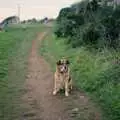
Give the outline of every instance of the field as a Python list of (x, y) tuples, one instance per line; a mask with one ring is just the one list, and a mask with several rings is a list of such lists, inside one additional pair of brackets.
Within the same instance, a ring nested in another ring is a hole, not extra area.
[(71, 46), (66, 44), (65, 42), (66, 40), (62, 38), (56, 38), (53, 33), (49, 33), (49, 34), (43, 42), (40, 48), (40, 54), (43, 55), (46, 59), (51, 65), (53, 69), (54, 72), (55, 70), (55, 64), (57, 60), (64, 56), (70, 60), (70, 67), (71, 67), (74, 84), (77, 88), (81, 89), (87, 92), (90, 97), (98, 104), (98, 107), (100, 104), (102, 111), (103, 109), (103, 119), (108, 120), (119, 120), (120, 118), (120, 114), (119, 109), (120, 111), (120, 106), (119, 101), (120, 97), (119, 93), (120, 89), (120, 85), (119, 83), (120, 79), (119, 74), (120, 76), (120, 70), (119, 65), (116, 61), (117, 56), (118, 58), (120, 57), (120, 53), (112, 50), (112, 51), (106, 49), (102, 50), (104, 51), (98, 52), (93, 49), (91, 51), (84, 47), (78, 48), (71, 48)]
[[(64, 95), (55, 96), (57, 97), (52, 96), (53, 77), (53, 73), (51, 70), (51, 68), (41, 55), (39, 53), (39, 48), (41, 43), (40, 41), (44, 40), (49, 37), (51, 38), (52, 32), (51, 28), (48, 28), (52, 26), (44, 26), (36, 24), (32, 25), (22, 25), (12, 26), (5, 29), (7, 30), (0, 32), (0, 50), (1, 54), (0, 65), (0, 89), (1, 93), (0, 98), (0, 119), (5, 120), (19, 120), (23, 119), (27, 120), (31, 119), (32, 120), (38, 119), (38, 120), (42, 119), (46, 119), (55, 120), (59, 118), (67, 120), (79, 119), (79, 116), (81, 116), (81, 119), (88, 120), (98, 117), (101, 119), (101, 115), (99, 115), (99, 109), (95, 107), (94, 103), (92, 103), (88, 96), (81, 92), (76, 91), (71, 97), (65, 98)], [(52, 51), (53, 49), (57, 52), (55, 47), (51, 46), (53, 43), (51, 42), (48, 46), (53, 48), (45, 49), (48, 51)], [(85, 102), (80, 98), (80, 94), (85, 101)], [(59, 50), (65, 46), (63, 44)], [(65, 53), (61, 50), (61, 54)], [(41, 50), (42, 52), (42, 47)], [(77, 112), (76, 110), (77, 107)]]
[(29, 54), (28, 54), (31, 47), (32, 40), (36, 37), (37, 33), (42, 30), (40, 25), (16, 25), (18, 26), (13, 26), (6, 28), (6, 31), (4, 31), (0, 32), (0, 119), (3, 120), (12, 120), (19, 116), (21, 114), (20, 111), (20, 95), (24, 93), (23, 88), (25, 77), (26, 72), (27, 68), (27, 59)]
[[(86, 47), (72, 48), (70, 44), (66, 44), (66, 39), (60, 38), (56, 38), (53, 33), (52, 28), (47, 28), (53, 26), (47, 26), (35, 24), (29, 25), (25, 25), (10, 26), (4, 31), (0, 32), (0, 92), (1, 90), (0, 99), (0, 120), (21, 120), (21, 116), (23, 117), (22, 119), (29, 120), (29, 119), (33, 120), (38, 119), (47, 119), (48, 117), (52, 120), (56, 120), (56, 117), (66, 117), (69, 119), (72, 115), (72, 120), (91, 120), (95, 119), (100, 120), (120, 120), (120, 106), (119, 101), (120, 97), (119, 93), (120, 89), (120, 76), (120, 69), (119, 65), (120, 63), (119, 59), (115, 59), (120, 57), (120, 52), (105, 49), (101, 51), (98, 51), (94, 49), (87, 49)], [(66, 98), (62, 95), (59, 95), (54, 98), (49, 92), (52, 92), (52, 87), (53, 73), (55, 70), (55, 62), (64, 56), (70, 60), (70, 68), (71, 68), (75, 91), (73, 93), (70, 97)], [(26, 102), (22, 103), (21, 99), (24, 95)], [(22, 106), (29, 108), (25, 110)], [(51, 65), (49, 66), (46, 61)], [(101, 115), (101, 110), (102, 112), (102, 118)], [(53, 106), (50, 108), (51, 104)], [(45, 62), (44, 57), (46, 60)], [(53, 113), (56, 112), (56, 114)]]

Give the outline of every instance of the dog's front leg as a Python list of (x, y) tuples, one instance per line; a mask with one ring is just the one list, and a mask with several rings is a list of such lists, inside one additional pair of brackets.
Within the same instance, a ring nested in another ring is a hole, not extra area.
[(57, 86), (57, 82), (56, 84), (57, 80), (55, 77), (54, 82), (54, 86), (53, 95), (56, 95), (59, 90), (59, 88)]
[(53, 91), (53, 95), (56, 95), (59, 90), (60, 89), (55, 87)]
[(54, 86), (53, 95), (56, 95), (57, 91), (56, 82), (56, 80), (54, 80)]
[(68, 94), (69, 90), (68, 85), (68, 81), (66, 81), (65, 84), (65, 96), (69, 96), (69, 92)]

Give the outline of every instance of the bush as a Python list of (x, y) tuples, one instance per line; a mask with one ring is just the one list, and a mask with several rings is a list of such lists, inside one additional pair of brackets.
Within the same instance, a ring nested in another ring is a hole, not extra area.
[(57, 23), (58, 25), (56, 29), (55, 34), (59, 37), (65, 37), (69, 38), (68, 42), (65, 43), (71, 43), (73, 47), (78, 47), (82, 45), (93, 46), (96, 48), (102, 48), (106, 47), (109, 48), (113, 48), (115, 49), (120, 47), (120, 15), (119, 17), (120, 12), (120, 8), (119, 6), (114, 10), (112, 6), (110, 6), (98, 5), (97, 1), (96, 0), (92, 0), (90, 3), (86, 1), (73, 5), (72, 6), (68, 8), (64, 8), (61, 10), (57, 19)]
[(120, 93), (119, 95), (120, 87), (120, 67), (117, 63), (117, 65), (113, 65), (110, 69), (108, 69), (104, 72), (101, 74), (100, 75), (100, 76), (97, 81), (100, 81), (99, 84), (97, 84), (95, 88), (96, 93), (96, 97), (97, 95), (100, 99), (100, 102), (104, 103), (102, 104), (104, 109), (111, 120), (119, 120), (120, 118)]
[(120, 43), (119, 38), (120, 31), (119, 33), (120, 29), (120, 25), (119, 21), (112, 17), (113, 16), (109, 16), (107, 17), (101, 21), (103, 25), (105, 28), (105, 36), (106, 40), (105, 38), (108, 47), (111, 47), (116, 48), (117, 47), (118, 48)]
[[(104, 111), (105, 117), (106, 115), (109, 120), (119, 120), (120, 118), (120, 93), (119, 95), (120, 87), (120, 61), (112, 61), (114, 62), (109, 61), (111, 59), (109, 55), (109, 58), (108, 55), (105, 57), (100, 55), (98, 56), (91, 55), (89, 54), (91, 53), (84, 50), (80, 52), (79, 53), (78, 57), (77, 55), (75, 61), (72, 66), (72, 70), (74, 71), (74, 78), (76, 81), (77, 88), (78, 87), (83, 89), (93, 96), (95, 96), (101, 105)], [(109, 60), (107, 60), (107, 56), (108, 58)]]
[(92, 44), (93, 45), (97, 44), (97, 41), (99, 37), (99, 34), (96, 30), (94, 24), (90, 24), (90, 26), (89, 24), (87, 28), (85, 28), (83, 35), (83, 39), (85, 44), (88, 45)]

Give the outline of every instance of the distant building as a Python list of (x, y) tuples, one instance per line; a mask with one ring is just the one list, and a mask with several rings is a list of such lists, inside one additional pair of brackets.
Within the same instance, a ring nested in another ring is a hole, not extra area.
[(7, 18), (3, 20), (3, 23), (10, 24), (15, 24), (19, 23), (19, 17), (15, 16), (9, 16), (11, 17), (7, 17)]
[(18, 24), (20, 20), (19, 21), (19, 17), (15, 16), (11, 16), (9, 17), (8, 17), (1, 22), (0, 25), (0, 29), (3, 29), (5, 26), (13, 24)]

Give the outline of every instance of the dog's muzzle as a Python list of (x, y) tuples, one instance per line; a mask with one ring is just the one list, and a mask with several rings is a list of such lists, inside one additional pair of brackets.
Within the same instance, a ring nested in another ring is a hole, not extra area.
[(60, 70), (61, 73), (63, 73), (67, 72), (67, 67), (66, 66), (62, 66)]

